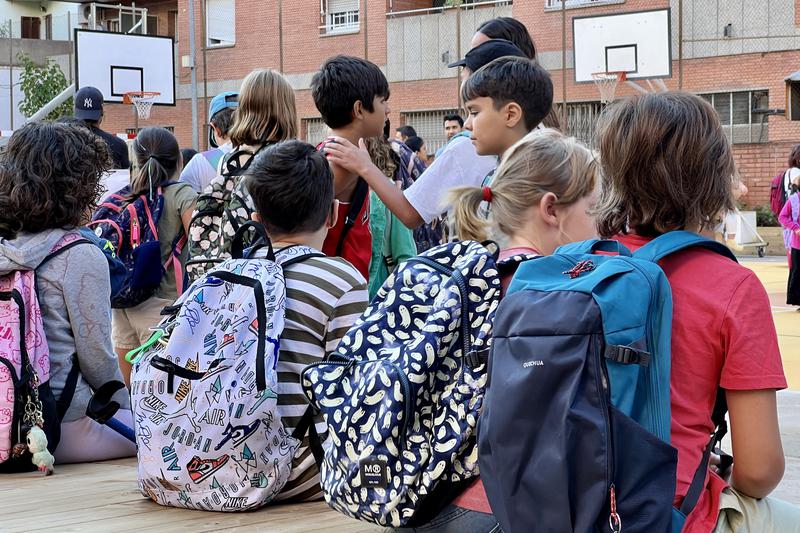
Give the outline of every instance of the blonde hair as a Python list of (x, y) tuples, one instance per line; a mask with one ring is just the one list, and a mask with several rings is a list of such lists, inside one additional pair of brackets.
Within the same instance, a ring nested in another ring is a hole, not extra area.
[(296, 138), (298, 134), (298, 120), (296, 110), (294, 91), (284, 77), (272, 69), (258, 69), (251, 72), (242, 83), (238, 100), (239, 104), (235, 114), (234, 123), (229, 133), (233, 146), (249, 145), (253, 146), (263, 144), (269, 141), (282, 141)]
[(519, 231), (526, 221), (525, 213), (549, 191), (557, 196), (557, 205), (570, 205), (592, 193), (600, 179), (599, 164), (593, 152), (574, 137), (568, 137), (553, 129), (533, 130), (506, 152), (498, 168), (491, 187), (491, 203), (489, 219), (480, 213), (480, 206), (484, 199), (483, 187), (459, 187), (450, 191), (448, 201), (453, 207), (451, 215), (455, 235), (460, 239), (482, 241), (487, 240), (489, 227), (493, 225), (501, 234), (509, 236)]

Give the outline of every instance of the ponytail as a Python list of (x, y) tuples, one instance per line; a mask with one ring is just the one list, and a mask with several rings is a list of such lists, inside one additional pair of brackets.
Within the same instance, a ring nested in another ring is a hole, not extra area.
[(462, 186), (451, 190), (448, 194), (448, 204), (452, 205), (452, 210), (450, 214), (452, 221), (453, 233), (459, 240), (472, 240), (480, 242), (487, 240), (488, 236), (489, 220), (480, 213), (481, 204), (484, 200), (484, 190), (479, 187)]
[(131, 199), (145, 194), (154, 199), (157, 190), (164, 183), (169, 181), (177, 174), (181, 157), (178, 143), (174, 136), (165, 128), (149, 127), (142, 130), (133, 142), (133, 151), (135, 156), (136, 168), (131, 174), (130, 183)]

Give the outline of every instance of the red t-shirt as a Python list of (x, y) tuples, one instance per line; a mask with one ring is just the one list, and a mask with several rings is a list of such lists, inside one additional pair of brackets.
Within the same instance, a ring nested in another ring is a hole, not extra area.
[[(369, 215), (370, 210), (368, 194), (362, 208), (353, 226), (346, 236), (342, 251), (341, 256), (352, 264), (363, 275), (365, 279), (369, 281), (369, 268), (372, 252), (372, 240)], [(340, 202), (337, 224), (329, 230), (323, 248), (323, 253), (331, 257), (335, 256), (339, 242), (350, 207), (350, 203)]]
[[(484, 513), (491, 514), (492, 511), (488, 501), (482, 481), (478, 478), (461, 494), (453, 501), (453, 504), (463, 508)], [(502, 250), (499, 255), (500, 260), (507, 259), (517, 255), (539, 254), (537, 250), (527, 247), (515, 247)], [(501, 278), (501, 283), (504, 295), (513, 279), (513, 273), (509, 273)]]
[[(690, 249), (669, 256), (660, 263), (672, 288), (673, 309), (671, 385), (671, 443), (678, 451), (677, 483), (675, 505), (682, 503), (713, 429), (711, 415), (718, 385), (727, 390), (783, 389), (787, 387), (768, 295), (753, 271), (708, 250)], [(720, 494), (727, 485), (722, 479), (709, 471), (705, 489), (683, 528), (686, 533), (706, 533), (713, 530), (717, 522)], [(619, 240), (633, 252), (651, 240), (636, 235), (619, 236)]]

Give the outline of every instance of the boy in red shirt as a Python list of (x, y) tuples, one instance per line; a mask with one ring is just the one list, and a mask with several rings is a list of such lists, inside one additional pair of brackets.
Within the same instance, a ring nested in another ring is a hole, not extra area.
[[(378, 66), (360, 58), (340, 55), (327, 60), (312, 79), (311, 88), (315, 104), (327, 126), (331, 129), (331, 135), (345, 139), (357, 145), (360, 139), (381, 136), (389, 111), (388, 103), (389, 91), (388, 82)], [(368, 280), (372, 245), (369, 217), (368, 187), (365, 181), (356, 174), (337, 164), (333, 164), (335, 197), (339, 202), (338, 222), (329, 232), (322, 251), (329, 256), (340, 256), (352, 263)], [(356, 214), (353, 207), (358, 208), (360, 203), (361, 207)]]
[[(692, 249), (671, 255), (660, 263), (672, 287), (674, 305), (672, 340), (671, 399), (671, 443), (679, 451), (675, 505), (682, 503), (714, 427), (710, 418), (719, 386), (725, 391), (729, 412), (734, 464), (730, 477), (709, 468), (704, 490), (685, 524), (684, 532), (735, 531), (797, 531), (800, 526), (800, 508), (766, 497), (778, 484), (784, 473), (784, 458), (777, 418), (776, 390), (787, 387), (768, 296), (753, 272), (706, 249)], [(677, 229), (711, 233), (720, 215), (734, 208), (731, 179), (736, 170), (730, 146), (713, 108), (701, 98), (685, 93), (644, 94), (616, 103), (606, 111), (597, 130), (604, 180), (601, 200), (597, 208), (600, 234), (617, 238), (633, 251), (657, 236)]]

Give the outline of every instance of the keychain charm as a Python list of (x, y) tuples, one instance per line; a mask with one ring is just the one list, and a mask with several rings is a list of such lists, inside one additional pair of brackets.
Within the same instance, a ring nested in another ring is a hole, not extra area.
[(31, 393), (25, 405), (25, 412), (23, 416), (23, 422), (29, 429), (26, 435), (26, 444), (19, 444), (14, 447), (15, 452), (19, 447), (21, 451), (20, 456), (27, 449), (32, 455), (32, 463), (47, 476), (53, 473), (54, 458), (47, 448), (48, 444), (47, 437), (42, 428), (44, 424), (41, 402), (38, 395), (39, 379), (33, 368), (29, 364), (28, 369), (31, 374), (30, 384), (31, 388)]

